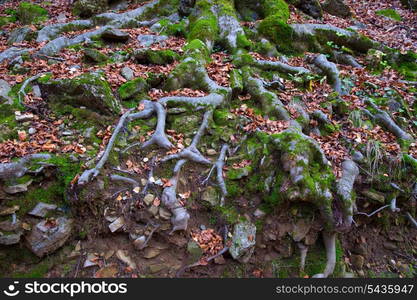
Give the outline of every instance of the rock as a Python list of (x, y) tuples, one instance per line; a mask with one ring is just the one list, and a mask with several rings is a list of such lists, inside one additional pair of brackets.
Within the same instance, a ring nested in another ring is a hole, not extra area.
[(11, 89), (10, 85), (4, 80), (0, 79), (0, 105), (2, 102), (6, 102), (8, 104), (12, 104), (13, 101), (11, 97), (9, 97), (9, 93)]
[(142, 64), (152, 64), (163, 65), (170, 64), (179, 59), (179, 57), (177, 53), (171, 50), (155, 50), (143, 48), (141, 49), (135, 50), (132, 54), (137, 63)]
[(132, 99), (136, 97), (140, 97), (142, 95), (146, 94), (149, 89), (149, 87), (145, 79), (139, 77), (121, 85), (118, 90), (119, 95), (122, 100)]
[(26, 40), (28, 40), (33, 33), (33, 30), (29, 27), (28, 26), (24, 26), (16, 29), (12, 31), (7, 41), (8, 44), (11, 45), (14, 43), (20, 43)]
[(67, 131), (63, 131), (62, 134), (64, 136), (72, 136), (73, 134), (73, 132), (69, 130), (65, 130)]
[(30, 121), (34, 119), (34, 115), (31, 113), (26, 113), (22, 114), (20, 111), (16, 111), (15, 114), (15, 120), (19, 122), (23, 122)]
[(83, 267), (86, 268), (98, 265), (98, 257), (93, 253), (89, 253), (84, 263)]
[(14, 194), (22, 192), (26, 192), (28, 190), (28, 186), (34, 181), (31, 179), (25, 183), (13, 185), (7, 185), (3, 188), (6, 193), (10, 194)]
[(89, 62), (98, 63), (102, 63), (107, 61), (108, 59), (108, 57), (106, 55), (95, 49), (86, 48), (88, 49), (84, 49), (84, 57), (85, 61)]
[(129, 38), (129, 33), (119, 30), (120, 29), (108, 28), (110, 29), (106, 29), (101, 35), (101, 38), (107, 41), (116, 42), (126, 42)]
[(122, 215), (121, 217), (119, 217), (108, 226), (110, 230), (112, 233), (115, 232), (121, 228), (125, 225), (125, 221)]
[(15, 231), (19, 229), (21, 225), (21, 222), (18, 220), (17, 220), (14, 222), (9, 220), (5, 220), (5, 221), (0, 222), (0, 231)]
[(208, 186), (202, 194), (201, 199), (201, 200), (209, 203), (212, 207), (219, 205), (220, 199), (219, 200), (219, 195), (217, 191), (214, 187), (210, 186), (209, 187)]
[(161, 44), (164, 41), (168, 39), (168, 37), (167, 36), (151, 35), (139, 35), (137, 38), (140, 44), (146, 48), (149, 47), (154, 44), (157, 43)]
[(130, 81), (130, 80), (134, 79), (134, 72), (131, 68), (127, 67), (123, 67), (121, 70), (121, 74), (125, 79)]
[(42, 96), (40, 89), (38, 85), (33, 85), (32, 88), (32, 92), (35, 97), (41, 98)]
[(106, 0), (77, 0), (73, 5), (73, 12), (74, 14), (84, 18), (87, 18), (99, 13), (106, 11), (108, 7), (108, 1)]
[(146, 237), (143, 235), (137, 238), (133, 241), (134, 247), (139, 250), (142, 250), (144, 247), (146, 241)]
[(207, 152), (206, 150), (207, 155), (212, 156), (216, 155), (217, 153), (215, 149), (207, 149)]
[(352, 13), (349, 6), (345, 4), (343, 0), (327, 0), (322, 6), (324, 11), (325, 11), (332, 15), (344, 18), (352, 17)]
[(39, 202), (28, 214), (36, 217), (40, 217), (42, 218), (46, 216), (48, 212), (56, 209), (57, 207), (56, 205), (43, 203), (44, 202)]
[(150, 213), (154, 216), (158, 215), (158, 210), (160, 209), (156, 206), (152, 205), (153, 206), (149, 207), (148, 212)]
[(389, 250), (393, 251), (398, 249), (397, 245), (395, 243), (389, 242), (384, 242), (383, 245), (383, 247)]
[(63, 104), (67, 104), (76, 107), (83, 106), (97, 112), (109, 115), (119, 113), (121, 108), (119, 101), (113, 95), (110, 85), (104, 79), (100, 73), (86, 73), (71, 79), (68, 78), (60, 80), (51, 80), (47, 82), (43, 82), (39, 84), (42, 93), (42, 97), (49, 102)]
[(159, 210), (159, 216), (164, 220), (170, 220), (170, 219), (172, 215), (168, 210), (162, 207), (160, 207)]
[(0, 53), (0, 63), (5, 60), (9, 60), (10, 61), (15, 58), (22, 55), (27, 53), (32, 50), (34, 49), (32, 48), (23, 48), (11, 47)]
[(322, 10), (320, 3), (318, 0), (294, 0), (293, 3), (296, 7), (305, 13), (313, 17), (314, 18), (321, 18), (323, 13)]
[(238, 260), (243, 263), (247, 263), (254, 251), (254, 246), (256, 242), (255, 238), (256, 236), (256, 226), (250, 222), (246, 221), (247, 222), (240, 222), (234, 226), (234, 231), (232, 239), (232, 244), (230, 247), (229, 251), (233, 258)]
[(261, 218), (265, 216), (266, 214), (265, 212), (258, 208), (257, 208), (253, 214), (256, 218)]
[(292, 233), (293, 240), (296, 242), (300, 242), (301, 240), (305, 238), (311, 227), (311, 222), (308, 222), (304, 219), (299, 219), (295, 225), (294, 226)]
[(384, 194), (380, 193), (380, 192), (368, 190), (361, 191), (361, 193), (366, 197), (371, 200), (376, 201), (382, 204), (386, 203), (385, 202), (385, 198)]
[(133, 269), (136, 269), (137, 267), (136, 263), (127, 255), (127, 251), (122, 250), (118, 250), (116, 253), (116, 255), (121, 261), (125, 263), (130, 267)]
[(21, 208), (17, 205), (15, 205), (11, 207), (6, 207), (0, 208), (0, 216), (5, 216), (13, 214)]
[(66, 242), (70, 235), (72, 229), (73, 223), (72, 219), (68, 219), (65, 217), (59, 217), (56, 221), (57, 223), (55, 227), (51, 228), (47, 226), (46, 220), (40, 222), (35, 226), (33, 228), (29, 236), (26, 237), (26, 242), (28, 247), (33, 253), (39, 257), (43, 257), (44, 255), (49, 254), (53, 252), (62, 246)]
[(190, 241), (187, 245), (187, 251), (190, 256), (190, 258), (191, 262), (195, 262), (199, 260), (203, 254), (203, 252), (199, 245), (194, 241)]
[(0, 245), (11, 245), (19, 243), (21, 238), (22, 232), (17, 233), (5, 234), (0, 233)]
[(143, 199), (144, 203), (148, 206), (150, 206), (153, 202), (155, 198), (155, 196), (151, 194), (147, 194)]
[(352, 264), (353, 267), (357, 270), (361, 270), (363, 268), (364, 262), (364, 257), (360, 255), (353, 255), (355, 254), (351, 255), (350, 260)]
[(149, 259), (153, 258), (159, 255), (160, 254), (160, 250), (155, 248), (149, 248), (145, 249), (145, 250), (143, 254), (143, 257)]
[(227, 178), (231, 179), (232, 180), (238, 180), (240, 179), (248, 176), (252, 169), (253, 168), (249, 165), (242, 168), (236, 169), (230, 169), (227, 173)]

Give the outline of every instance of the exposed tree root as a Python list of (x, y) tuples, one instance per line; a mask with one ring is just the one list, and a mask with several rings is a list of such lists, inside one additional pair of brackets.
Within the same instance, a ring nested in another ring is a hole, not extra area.
[(306, 259), (308, 251), (308, 246), (304, 245), (303, 243), (299, 242), (297, 245), (300, 251), (300, 271), (303, 272), (305, 267)]
[(353, 199), (352, 195), (353, 185), (356, 178), (359, 174), (359, 169), (356, 164), (356, 163), (351, 160), (347, 160), (342, 163), (342, 176), (337, 183), (337, 192), (341, 199), (344, 210), (344, 220), (345, 226), (350, 227), (352, 223), (353, 219)]
[(177, 198), (176, 193), (177, 185), (180, 171), (182, 166), (188, 161), (184, 159), (180, 159), (176, 164), (174, 168), (174, 174), (170, 181), (170, 186), (165, 187), (162, 194), (161, 200), (163, 205), (171, 211), (173, 215), (171, 219), (171, 224), (172, 222), (173, 227), (170, 233), (170, 235), (179, 230), (186, 230), (188, 226), (188, 221), (190, 216), (185, 207), (183, 207)]
[(117, 175), (110, 175), (110, 179), (113, 181), (119, 181), (127, 183), (131, 185), (132, 185), (133, 188), (138, 187), (139, 187), (139, 183), (135, 180), (131, 178), (123, 176)]
[[(51, 158), (51, 155), (47, 154), (32, 154), (26, 156), (22, 158), (16, 162), (4, 163), (0, 164), (0, 179), (6, 179), (17, 178), (21, 177), (30, 171), (30, 167), (28, 165), (32, 163), (40, 163), (33, 160), (47, 160)], [(42, 165), (41, 168), (35, 171), (35, 173), (39, 172), (43, 169)]]
[(409, 212), (406, 212), (406, 215), (412, 225), (416, 228), (417, 228), (417, 222), (412, 216)]
[(26, 94), (25, 90), (28, 84), (36, 80), (44, 75), (44, 73), (40, 73), (36, 75), (29, 78), (24, 81), (21, 87), (18, 92), (18, 96), (19, 104), (22, 104), (22, 99), (23, 101), (26, 96)]
[(286, 64), (282, 62), (269, 61), (265, 60), (254, 60), (250, 65), (257, 68), (262, 69), (260, 70), (275, 71), (280, 72), (286, 74), (298, 75), (302, 75), (311, 74), (311, 72), (307, 69), (303, 67), (296, 67)]
[(212, 162), (203, 156), (197, 148), (197, 144), (198, 144), (205, 131), (208, 126), (209, 119), (212, 115), (212, 110), (210, 110), (205, 112), (202, 123), (197, 133), (194, 137), (190, 146), (181, 151), (181, 152), (169, 155), (162, 159), (161, 162), (165, 162), (174, 159), (185, 159), (190, 160), (197, 163), (206, 164), (211, 164)]
[(334, 270), (336, 263), (336, 233), (332, 232), (333, 233), (326, 232), (328, 231), (323, 231), (322, 234), (326, 251), (326, 256), (327, 260), (325, 269), (323, 273), (316, 274), (312, 277), (315, 278), (326, 278), (332, 274)]
[(332, 60), (337, 63), (346, 65), (351, 66), (355, 68), (363, 68), (363, 66), (357, 62), (355, 58), (351, 55), (337, 51), (333, 51), (333, 53)]
[(225, 197), (227, 196), (227, 190), (223, 175), (223, 168), (225, 163), (226, 153), (229, 148), (230, 147), (226, 144), (222, 146), (220, 154), (218, 160), (215, 162), (214, 167), (216, 168), (217, 174), (217, 181), (221, 191), (222, 196), (221, 197), (220, 206), (224, 206)]
[(171, 142), (168, 139), (165, 134), (166, 111), (164, 108), (160, 103), (156, 102), (151, 102), (152, 106), (153, 105), (157, 115), (157, 125), (155, 131), (150, 140), (149, 140), (143, 144), (141, 148), (143, 149), (155, 144), (163, 148), (168, 149), (172, 148), (173, 146)]
[(341, 95), (346, 94), (343, 90), (341, 81), (339, 76), (339, 72), (337, 66), (333, 63), (328, 61), (325, 55), (321, 54), (314, 58), (313, 57), (311, 62), (319, 68), (327, 77), (329, 82), (334, 90)]

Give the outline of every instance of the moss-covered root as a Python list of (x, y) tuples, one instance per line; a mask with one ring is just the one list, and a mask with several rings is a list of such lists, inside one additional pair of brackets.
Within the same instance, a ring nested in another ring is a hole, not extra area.
[(355, 162), (351, 160), (347, 160), (342, 163), (342, 176), (337, 184), (337, 193), (340, 197), (342, 201), (342, 204), (344, 212), (344, 220), (345, 226), (350, 227), (352, 223), (353, 219), (353, 185), (356, 178), (359, 174), (359, 169)]
[(339, 71), (336, 65), (336, 64), (333, 63), (327, 60), (326, 56), (322, 54), (321, 54), (316, 57), (311, 59), (311, 62), (321, 70), (323, 74), (325, 74), (329, 82), (334, 90), (340, 95), (342, 95), (346, 93), (343, 91), (342, 84), (341, 80), (339, 76)]
[(255, 59), (248, 54), (244, 54), (237, 58), (234, 62), (238, 67), (250, 66), (266, 71), (274, 71), (286, 74), (299, 75), (303, 75), (312, 74), (309, 70), (303, 67), (295, 67), (282, 62), (276, 61), (259, 60)]
[(197, 146), (206, 129), (207, 129), (209, 120), (212, 116), (212, 110), (207, 110), (204, 115), (202, 123), (197, 133), (194, 137), (190, 146), (178, 153), (172, 154), (165, 157), (160, 162), (165, 162), (174, 159), (185, 159), (190, 160), (197, 163), (206, 164), (212, 164), (212, 162), (203, 156), (197, 148)]
[(171, 211), (173, 215), (171, 219), (171, 224), (172, 222), (173, 227), (170, 233), (171, 234), (179, 230), (186, 230), (188, 226), (188, 221), (190, 216), (186, 209), (181, 205), (177, 198), (176, 193), (177, 185), (180, 171), (182, 166), (188, 161), (184, 159), (180, 159), (176, 164), (174, 168), (174, 176), (170, 180), (171, 186), (165, 187), (162, 194), (161, 200), (163, 205)]
[[(22, 158), (18, 162), (4, 163), (0, 163), (0, 179), (6, 179), (17, 178), (21, 177), (27, 173), (30, 169), (29, 164), (37, 160), (47, 160), (51, 158), (51, 155), (47, 154), (31, 154), (33, 155), (28, 155)], [(42, 165), (40, 169), (34, 172), (38, 172), (42, 169)]]
[(323, 273), (316, 274), (312, 277), (314, 278), (326, 278), (332, 274), (335, 268), (336, 264), (336, 233), (332, 232), (323, 231), (322, 234), (325, 247), (326, 251), (326, 258), (327, 260), (325, 269)]
[(235, 12), (234, 1), (230, 0), (223, 0), (219, 2), (216, 8), (217, 12), (218, 19), (219, 35), (219, 41), (221, 45), (226, 48), (229, 52), (234, 53), (240, 48), (247, 48), (250, 46), (250, 42), (247, 39), (244, 31), (240, 25), (238, 18)]
[(333, 51), (332, 55), (331, 60), (339, 64), (342, 64), (354, 67), (354, 68), (358, 68), (362, 69), (363, 67), (362, 65), (358, 63), (358, 62), (352, 55), (348, 54), (338, 51)]
[(365, 102), (373, 108), (376, 112), (377, 113), (373, 114), (367, 110), (364, 110), (366, 114), (376, 121), (385, 128), (392, 133), (401, 141), (414, 141), (413, 137), (398, 126), (388, 113), (382, 110), (374, 103), (369, 99), (366, 99)]
[(82, 186), (86, 184), (92, 180), (99, 175), (100, 171), (108, 159), (119, 134), (125, 126), (129, 115), (133, 109), (130, 109), (122, 115), (110, 139), (102, 156), (99, 161), (94, 168), (86, 170), (81, 175), (78, 180), (78, 185)]
[(244, 74), (244, 83), (245, 89), (255, 100), (261, 102), (262, 108), (266, 115), (274, 116), (282, 120), (290, 121), (292, 119), (282, 103), (275, 94), (266, 90), (263, 84), (262, 80), (253, 77), (248, 74)]

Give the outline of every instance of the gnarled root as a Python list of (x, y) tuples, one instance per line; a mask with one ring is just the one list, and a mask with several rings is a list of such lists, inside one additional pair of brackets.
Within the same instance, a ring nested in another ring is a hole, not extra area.
[(334, 63), (328, 61), (325, 55), (321, 54), (316, 57), (312, 59), (312, 63), (318, 67), (327, 77), (329, 82), (334, 90), (341, 95), (345, 94), (342, 88), (342, 84), (339, 75), (339, 71), (337, 67)]
[(355, 162), (351, 160), (347, 160), (342, 163), (342, 176), (337, 183), (337, 192), (341, 199), (344, 210), (344, 222), (346, 226), (350, 227), (352, 223), (353, 219), (353, 206), (352, 191), (354, 182), (356, 178), (359, 174), (359, 169)]
[(212, 110), (208, 110), (204, 115), (202, 123), (197, 133), (194, 137), (190, 146), (178, 153), (169, 155), (162, 159), (161, 162), (165, 162), (174, 159), (185, 159), (193, 161), (197, 163), (207, 164), (211, 164), (212, 162), (203, 156), (197, 148), (197, 144), (198, 144), (204, 132), (208, 126), (208, 121), (212, 114)]
[(334, 270), (336, 263), (336, 233), (332, 232), (323, 231), (323, 234), (322, 232), (325, 247), (326, 251), (326, 256), (327, 260), (325, 269), (323, 273), (316, 274), (312, 277), (315, 278), (326, 278), (332, 274)]
[(178, 200), (176, 195), (176, 191), (179, 175), (181, 167), (188, 161), (184, 159), (180, 159), (176, 164), (174, 168), (174, 176), (170, 180), (170, 186), (166, 187), (163, 191), (161, 199), (163, 205), (171, 211), (173, 215), (171, 221), (173, 228), (169, 234), (171, 234), (179, 230), (186, 230), (188, 225), (188, 221), (190, 217), (186, 209), (182, 206)]
[(157, 115), (157, 125), (155, 131), (150, 140), (149, 140), (143, 144), (141, 148), (146, 148), (154, 144), (166, 149), (169, 149), (173, 147), (172, 143), (169, 141), (165, 134), (166, 111), (162, 105), (160, 103), (156, 102), (152, 102), (152, 104)]
[[(26, 174), (29, 170), (30, 169), (26, 166), (33, 160), (47, 160), (51, 158), (51, 155), (47, 154), (32, 154), (26, 156), (22, 158), (17, 162), (4, 163), (0, 164), (0, 179), (6, 179), (17, 178), (21, 177)], [(43, 167), (41, 167), (41, 169), (36, 171), (36, 172), (40, 172)]]
[(221, 149), (221, 151), (218, 160), (215, 162), (214, 167), (216, 168), (217, 174), (216, 178), (221, 191), (221, 197), (220, 206), (224, 206), (225, 197), (227, 196), (227, 191), (226, 184), (223, 177), (223, 168), (225, 163), (226, 153), (229, 148), (228, 144), (224, 144)]

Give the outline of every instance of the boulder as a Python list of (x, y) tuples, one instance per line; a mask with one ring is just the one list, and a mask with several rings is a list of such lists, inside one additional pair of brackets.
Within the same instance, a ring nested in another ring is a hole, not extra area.
[(352, 11), (351, 11), (349, 6), (345, 4), (343, 0), (327, 0), (322, 6), (324, 11), (325, 11), (332, 15), (344, 18), (347, 18), (352, 16)]
[(71, 234), (73, 223), (72, 219), (68, 219), (64, 217), (60, 217), (56, 219), (54, 226), (49, 225), (47, 221), (43, 220), (33, 227), (32, 231), (26, 238), (26, 243), (28, 247), (33, 253), (39, 257), (42, 257), (48, 254), (53, 252), (62, 246), (63, 246)]
[(65, 104), (77, 107), (83, 106), (91, 110), (108, 115), (120, 113), (120, 103), (114, 96), (108, 82), (102, 77), (100, 73), (86, 73), (72, 79), (52, 80), (45, 82), (40, 82), (39, 85), (43, 98), (48, 101), (57, 104)]
[(256, 242), (255, 238), (256, 236), (256, 226), (250, 222), (246, 221), (247, 222), (240, 222), (234, 226), (234, 231), (232, 239), (232, 244), (230, 247), (229, 251), (233, 258), (238, 260), (243, 263), (247, 263), (254, 251), (254, 247)]
[(126, 32), (122, 31), (118, 29), (111, 28), (107, 28), (101, 35), (101, 38), (107, 41), (114, 42), (126, 42), (129, 38), (129, 34)]
[(206, 188), (201, 197), (201, 200), (206, 202), (210, 204), (210, 205), (214, 207), (220, 204), (220, 199), (219, 195), (217, 191), (214, 187), (210, 186)]
[(323, 13), (322, 8), (319, 1), (317, 0), (291, 0), (289, 2), (308, 15), (312, 16), (314, 18), (321, 18)]
[(84, 18), (87, 18), (99, 13), (106, 11), (108, 7), (108, 1), (106, 0), (77, 0), (73, 5), (73, 12), (74, 14)]
[(133, 80), (134, 78), (134, 72), (131, 68), (127, 67), (125, 67), (121, 69), (121, 72), (120, 72), (123, 77), (127, 80)]

